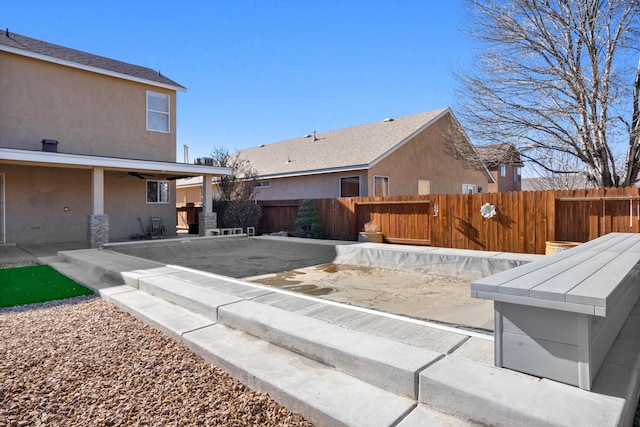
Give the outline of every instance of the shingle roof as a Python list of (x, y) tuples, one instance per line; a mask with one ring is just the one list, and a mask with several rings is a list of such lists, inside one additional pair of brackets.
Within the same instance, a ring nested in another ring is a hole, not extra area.
[(507, 143), (500, 143), (502, 144), (497, 144), (482, 146), (477, 146), (476, 149), (483, 162), (489, 167), (495, 167), (501, 164), (505, 164), (510, 163), (520, 165), (522, 164), (520, 154), (513, 144)]
[(239, 155), (249, 161), (262, 177), (295, 175), (345, 170), (352, 170), (369, 168), (408, 141), (413, 135), (434, 123), (437, 119), (449, 112), (449, 107), (418, 114), (351, 127), (343, 129), (316, 133), (314, 138), (313, 134), (257, 147), (241, 150)]
[[(28, 37), (14, 33), (8, 31), (0, 33), (0, 50), (18, 50), (34, 54), (38, 57), (42, 56), (71, 63), (66, 65), (76, 64), (82, 68), (92, 68), (96, 71), (104, 70), (112, 74), (122, 75), (123, 78), (129, 77), (135, 80), (142, 80), (162, 85), (171, 87), (177, 90), (184, 90), (184, 87), (172, 80), (160, 74), (159, 72), (149, 68), (135, 65), (61, 46)], [(3, 46), (13, 49), (3, 49)]]

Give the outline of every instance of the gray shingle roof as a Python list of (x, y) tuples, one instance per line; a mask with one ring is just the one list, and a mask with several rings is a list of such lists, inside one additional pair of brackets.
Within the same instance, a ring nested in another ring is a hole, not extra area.
[(77, 64), (81, 66), (95, 68), (151, 82), (159, 83), (166, 86), (172, 86), (178, 89), (184, 90), (184, 87), (172, 80), (160, 74), (159, 72), (149, 68), (135, 65), (96, 55), (38, 40), (8, 31), (0, 33), (0, 44), (11, 48), (29, 52)]
[(317, 133), (315, 141), (312, 133), (311, 135), (242, 150), (239, 155), (249, 161), (262, 177), (295, 175), (325, 172), (336, 170), (353, 170), (371, 167), (398, 148), (416, 133), (432, 124), (439, 118), (451, 110), (447, 108), (397, 118), (390, 121), (385, 120), (338, 130)]

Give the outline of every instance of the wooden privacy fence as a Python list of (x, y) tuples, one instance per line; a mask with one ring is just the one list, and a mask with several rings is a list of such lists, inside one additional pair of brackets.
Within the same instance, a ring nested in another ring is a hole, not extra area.
[[(640, 232), (640, 195), (638, 187), (624, 188), (538, 191), (532, 192), (487, 193), (469, 195), (457, 194), (442, 195), (320, 199), (314, 201), (322, 222), (326, 239), (357, 240), (358, 234), (366, 222), (374, 221), (381, 230), (386, 242), (465, 249), (544, 254), (547, 241), (568, 241), (585, 242), (611, 232)], [(259, 234), (282, 231), (294, 232), (294, 221), (303, 200), (260, 201), (263, 213), (258, 229)], [(485, 202), (495, 206), (497, 214), (489, 219), (483, 217), (479, 211)]]

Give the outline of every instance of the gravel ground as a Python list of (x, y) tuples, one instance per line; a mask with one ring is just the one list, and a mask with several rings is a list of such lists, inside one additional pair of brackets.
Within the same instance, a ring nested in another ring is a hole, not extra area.
[(303, 417), (279, 405), (266, 394), (250, 390), (219, 369), (206, 362), (185, 347), (98, 297), (92, 296), (0, 310), (0, 426), (207, 426), (211, 425), (312, 426)]

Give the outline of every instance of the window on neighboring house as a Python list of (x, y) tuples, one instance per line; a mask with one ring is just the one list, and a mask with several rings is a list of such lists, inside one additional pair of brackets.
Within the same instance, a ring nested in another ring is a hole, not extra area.
[(263, 180), (258, 182), (256, 186), (258, 188), (263, 188), (270, 187), (270, 180)]
[(519, 167), (514, 167), (514, 182), (521, 182), (521, 168)]
[(360, 196), (360, 176), (353, 176), (349, 177), (340, 177), (340, 197), (356, 197)]
[(166, 204), (170, 203), (169, 190), (169, 181), (146, 181), (147, 191), (146, 190), (147, 197), (147, 203)]
[(476, 185), (470, 184), (462, 184), (462, 193), (465, 194), (474, 194), (477, 192), (477, 188)]
[(502, 177), (506, 177), (507, 171), (507, 166), (506, 164), (502, 164), (500, 167), (501, 171), (501, 175)]
[(418, 180), (418, 194), (421, 195), (426, 195), (431, 193), (430, 186), (430, 180)]
[(389, 195), (389, 176), (374, 176), (374, 196), (384, 197)]
[(155, 92), (147, 91), (147, 130), (169, 133), (170, 128), (170, 99), (169, 95)]

